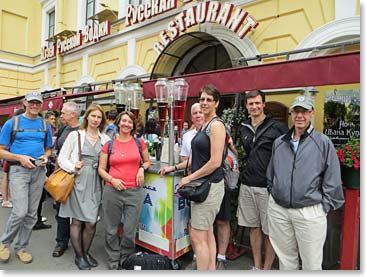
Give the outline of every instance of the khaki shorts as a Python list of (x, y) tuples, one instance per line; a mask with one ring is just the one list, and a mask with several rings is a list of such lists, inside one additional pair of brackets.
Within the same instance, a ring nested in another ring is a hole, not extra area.
[(238, 202), (237, 216), (238, 220), (238, 225), (248, 227), (262, 227), (263, 234), (269, 235), (268, 226), (267, 209), (268, 205), (269, 195), (267, 188), (259, 187), (252, 187), (242, 184), (241, 184), (239, 193)]
[(212, 183), (209, 194), (206, 200), (201, 203), (191, 202), (191, 224), (192, 228), (200, 230), (208, 230), (213, 227), (216, 216), (220, 209), (225, 190), (224, 187), (224, 180), (217, 183)]

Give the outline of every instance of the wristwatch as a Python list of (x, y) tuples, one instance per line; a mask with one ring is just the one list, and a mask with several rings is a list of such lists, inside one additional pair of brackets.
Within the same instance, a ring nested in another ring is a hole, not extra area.
[(150, 168), (148, 167), (143, 165), (140, 167), (144, 169), (144, 172), (148, 172), (146, 171)]

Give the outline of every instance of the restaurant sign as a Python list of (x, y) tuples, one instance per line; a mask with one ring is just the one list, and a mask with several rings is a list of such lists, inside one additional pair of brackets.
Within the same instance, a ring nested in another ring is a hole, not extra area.
[[(174, 20), (170, 21), (167, 26), (160, 34), (160, 41), (155, 43), (153, 48), (159, 55), (169, 43), (178, 37), (189, 28), (198, 24), (209, 23), (214, 23), (222, 25), (226, 27), (238, 35), (242, 40), (252, 29), (256, 29), (259, 24), (253, 16), (249, 15), (247, 11), (239, 7), (235, 7), (234, 4), (228, 2), (214, 1), (204, 1), (191, 6), (187, 9), (175, 16)], [(145, 4), (141, 4), (135, 7), (134, 5), (129, 5), (127, 9), (126, 26), (131, 26), (167, 12), (173, 9), (177, 8), (177, 0), (152, 0)]]
[(82, 45), (83, 43), (83, 36), (84, 38), (84, 43), (87, 43), (99, 41), (101, 38), (110, 34), (110, 21), (106, 21), (96, 25), (92, 27), (92, 26), (87, 25), (84, 30), (79, 30), (78, 33), (72, 36), (65, 39), (63, 38), (57, 38), (56, 42), (50, 47), (45, 46), (41, 48), (41, 60), (49, 59), (53, 57), (57, 54), (62, 54), (67, 52)]

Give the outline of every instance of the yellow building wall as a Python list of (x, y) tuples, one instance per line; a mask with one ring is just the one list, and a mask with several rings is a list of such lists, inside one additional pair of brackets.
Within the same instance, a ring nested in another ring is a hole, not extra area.
[(28, 1), (20, 0), (16, 1), (12, 0), (0, 0), (0, 50), (9, 51), (18, 54), (34, 56), (39, 54), (40, 31), (41, 27), (41, 6), (38, 0), (26, 0)]
[(62, 87), (73, 86), (75, 86), (79, 78), (82, 74), (82, 59), (80, 59), (63, 65), (62, 70), (61, 79)]
[(42, 85), (43, 77), (43, 73), (26, 73), (12, 70), (8, 70), (0, 69), (0, 99), (5, 99), (18, 96), (23, 95), (28, 91), (33, 90), (38, 90)]
[(56, 88), (56, 67), (53, 67), (48, 69), (48, 83), (51, 87)]
[[(256, 1), (242, 7), (257, 19), (260, 25), (247, 36), (256, 46), (258, 51), (262, 54), (270, 54), (292, 50), (304, 40), (307, 35), (319, 27), (335, 19), (334, 10), (334, 0), (310, 0), (306, 1), (300, 0), (272, 0), (268, 1)], [(267, 59), (268, 62), (276, 60), (281, 60), (285, 57), (278, 57), (280, 58)]]
[(97, 81), (105, 81), (115, 79), (117, 75), (123, 68), (127, 66), (127, 45), (125, 44), (115, 48), (93, 55), (89, 56), (88, 63), (89, 67), (88, 68), (88, 75), (93, 77)]
[(159, 34), (148, 37), (144, 37), (146, 38), (138, 40), (136, 42), (136, 50), (135, 63), (140, 66), (146, 69), (147, 71), (148, 72), (152, 72), (155, 63), (157, 58), (157, 53), (153, 50), (153, 46), (156, 41), (159, 41)]
[(72, 0), (57, 0), (59, 1), (63, 1), (64, 9), (62, 13), (62, 17), (61, 18), (57, 18), (56, 22), (61, 22), (63, 24), (56, 24), (57, 27), (58, 25), (60, 29), (57, 29), (57, 33), (63, 30), (70, 30), (77, 31), (77, 8), (78, 1)]
[[(115, 11), (118, 11), (118, 7), (119, 3), (117, 2), (120, 0), (100, 0), (99, 2), (102, 4), (104, 4), (109, 8)], [(105, 9), (105, 8), (101, 6), (100, 8), (101, 10)]]

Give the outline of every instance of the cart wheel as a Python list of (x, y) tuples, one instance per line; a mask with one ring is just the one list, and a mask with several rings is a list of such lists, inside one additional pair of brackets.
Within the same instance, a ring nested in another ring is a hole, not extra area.
[(175, 270), (179, 270), (181, 267), (180, 263), (178, 261), (174, 260), (171, 261), (172, 269)]

